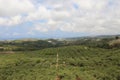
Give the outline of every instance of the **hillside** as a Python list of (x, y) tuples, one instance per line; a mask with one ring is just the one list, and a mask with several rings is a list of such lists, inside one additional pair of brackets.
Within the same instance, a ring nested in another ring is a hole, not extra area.
[[(50, 48), (40, 50), (32, 51), (14, 51), (14, 53), (12, 54), (0, 54), (0, 80), (54, 80), (57, 74), (64, 76), (63, 79), (64, 80), (75, 80), (75, 75), (78, 75), (81, 79), (82, 80), (120, 80), (120, 50), (118, 49), (113, 49), (107, 50), (109, 49), (96, 48), (92, 48), (84, 46), (70, 46), (66, 47)], [(59, 70), (56, 70), (56, 56), (57, 52), (59, 55)]]
[[(33, 39), (26, 39), (18, 40), (4, 41), (0, 41), (0, 51), (32, 51), (39, 50), (47, 48), (63, 47), (64, 46), (80, 45), (81, 45), (93, 48), (101, 48), (105, 49), (118, 48), (119, 50), (120, 44), (118, 44), (119, 42), (119, 36), (108, 36), (110, 37), (106, 36), (98, 36), (96, 37), (88, 37), (84, 38), (83, 36), (83, 38), (63, 39), (47, 39), (43, 40)], [(118, 37), (118, 40), (115, 38)]]
[(120, 47), (120, 39), (115, 39), (117, 40), (113, 40), (109, 42), (109, 45), (112, 47)]

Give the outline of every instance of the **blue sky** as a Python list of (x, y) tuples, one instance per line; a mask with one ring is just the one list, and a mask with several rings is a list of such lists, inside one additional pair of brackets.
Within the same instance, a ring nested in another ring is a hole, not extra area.
[(0, 39), (8, 39), (27, 38), (56, 38), (73, 37), (88, 36), (99, 35), (103, 35), (120, 34), (120, 9), (120, 1), (118, 0), (0, 0)]

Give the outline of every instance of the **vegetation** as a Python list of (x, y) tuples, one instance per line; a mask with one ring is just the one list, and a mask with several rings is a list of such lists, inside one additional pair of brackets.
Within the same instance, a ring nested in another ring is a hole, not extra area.
[(55, 39), (41, 40), (24, 40), (4, 41), (0, 41), (0, 80), (120, 80), (120, 49), (119, 51), (120, 45), (120, 40), (118, 36), (114, 36), (116, 37), (112, 37), (106, 38), (107, 37), (102, 38), (98, 37), (92, 38), (84, 38), (56, 40)]
[[(15, 54), (0, 54), (0, 80), (54, 80), (57, 74), (63, 76), (63, 80), (75, 80), (77, 74), (79, 76), (81, 80), (120, 80), (120, 50), (118, 49), (113, 49), (107, 50), (109, 49), (96, 48), (92, 48), (84, 46), (65, 46), (67, 47), (49, 48), (40, 50), (32, 51), (18, 51), (13, 53)], [(57, 71), (56, 67), (56, 58), (57, 52), (59, 55), (59, 66)]]
[(89, 47), (109, 49), (114, 48), (120, 48), (120, 40), (118, 36), (114, 36), (116, 37), (103, 38), (99, 37), (88, 38), (90, 37), (84, 38), (82, 38), (78, 39), (80, 38), (70, 39), (64, 39), (62, 40), (56, 39), (40, 40), (23, 40), (25, 39), (21, 40), (7, 41), (0, 41), (0, 51), (32, 51), (39, 50), (47, 48), (53, 48), (67, 46), (79, 45), (83, 45)]

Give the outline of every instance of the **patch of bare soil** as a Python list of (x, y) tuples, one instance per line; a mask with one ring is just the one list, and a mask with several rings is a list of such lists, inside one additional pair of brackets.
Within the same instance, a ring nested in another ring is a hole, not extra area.
[(0, 51), (0, 54), (14, 54), (14, 52), (12, 51)]

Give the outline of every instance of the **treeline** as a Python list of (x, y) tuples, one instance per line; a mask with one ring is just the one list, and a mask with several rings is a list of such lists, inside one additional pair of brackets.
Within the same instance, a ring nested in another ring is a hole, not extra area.
[(4, 42), (0, 42), (0, 51), (29, 51), (38, 50), (46, 48), (57, 47), (62, 46), (65, 44), (63, 42), (55, 40), (50, 42), (47, 40), (38, 40), (36, 41), (22, 41), (18, 42), (14, 41), (9, 42), (5, 41)]
[(75, 40), (70, 41), (68, 40), (61, 40), (63, 41), (53, 39), (45, 40), (28, 41), (8, 41), (10, 42), (6, 41), (0, 42), (0, 51), (29, 51), (38, 50), (46, 48), (60, 47), (65, 46), (78, 45), (82, 45), (95, 48), (102, 48), (109, 49), (116, 48), (120, 48), (120, 41), (119, 37), (114, 37), (116, 38), (101, 38), (103, 39), (99, 38), (87, 38)]
[(90, 47), (104, 48), (106, 49), (119, 48), (120, 48), (120, 41), (119, 37), (114, 37), (116, 38), (102, 38), (104, 39), (96, 38), (89, 38), (77, 40), (69, 42), (69, 45), (84, 45)]

